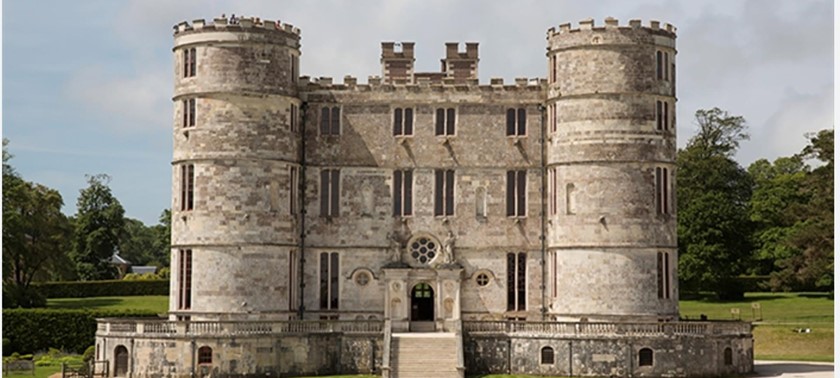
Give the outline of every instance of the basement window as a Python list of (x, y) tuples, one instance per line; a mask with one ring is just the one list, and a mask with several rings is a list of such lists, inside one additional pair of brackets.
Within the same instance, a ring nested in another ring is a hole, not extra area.
[(554, 349), (548, 346), (544, 346), (546, 347), (541, 348), (540, 357), (540, 364), (554, 364), (555, 362), (555, 354)]
[(208, 346), (203, 346), (199, 348), (198, 353), (198, 364), (211, 364), (212, 362), (212, 350), (213, 349)]
[(649, 348), (644, 348), (639, 351), (638, 358), (638, 366), (642, 367), (643, 366), (653, 366), (653, 350)]

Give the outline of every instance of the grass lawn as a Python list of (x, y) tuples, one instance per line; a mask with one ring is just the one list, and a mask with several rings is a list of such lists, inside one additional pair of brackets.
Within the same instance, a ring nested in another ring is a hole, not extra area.
[(6, 377), (23, 378), (21, 377), (32, 378), (46, 378), (53, 374), (58, 373), (62, 370), (60, 366), (45, 366), (41, 367), (36, 365), (35, 370), (35, 376), (31, 375), (29, 371), (23, 372), (14, 372), (8, 375), (4, 374), (3, 376)]
[[(743, 301), (720, 301), (707, 298), (698, 300), (680, 300), (680, 310), (682, 318), (699, 319), (700, 314), (706, 314), (710, 320), (728, 320), (734, 318), (730, 311), (734, 307), (740, 310), (740, 318), (745, 321), (751, 321), (754, 325), (753, 333), (755, 341), (755, 358), (761, 360), (787, 360), (834, 361), (834, 302), (827, 294), (791, 293), (747, 293)], [(752, 303), (759, 303), (761, 308), (753, 313)], [(810, 329), (810, 333), (794, 332), (800, 329)]]
[[(748, 293), (743, 301), (718, 301), (709, 297), (696, 300), (680, 300), (681, 317), (695, 320), (699, 319), (701, 314), (707, 315), (710, 320), (733, 320), (730, 310), (735, 307), (740, 310), (740, 319), (754, 323), (755, 359), (781, 360), (833, 361), (834, 351), (834, 301), (825, 294), (791, 293)], [(66, 298), (48, 300), (48, 308), (89, 308), (123, 310), (128, 309), (143, 309), (164, 313), (168, 311), (168, 296), (135, 296), (130, 297)], [(795, 329), (810, 329), (810, 333), (797, 333)], [(752, 303), (759, 303), (761, 308), (753, 312)], [(485, 378), (517, 377), (515, 376), (496, 376), (490, 375)], [(364, 376), (346, 376), (359, 378)]]
[(114, 310), (147, 310), (154, 311), (158, 313), (164, 313), (168, 311), (168, 296), (127, 296), (123, 297), (105, 297), (83, 298), (62, 298), (48, 299), (47, 304), (47, 308), (56, 309), (91, 309)]

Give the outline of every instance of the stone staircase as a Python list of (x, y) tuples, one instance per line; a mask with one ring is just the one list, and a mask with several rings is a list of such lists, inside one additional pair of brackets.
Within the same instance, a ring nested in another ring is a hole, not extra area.
[(455, 333), (393, 333), (391, 341), (391, 378), (463, 378), (463, 367), (459, 368), (458, 347), (461, 344), (457, 342)]

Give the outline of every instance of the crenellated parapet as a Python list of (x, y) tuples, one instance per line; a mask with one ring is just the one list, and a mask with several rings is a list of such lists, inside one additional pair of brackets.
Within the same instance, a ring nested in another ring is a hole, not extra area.
[(672, 37), (676, 37), (676, 27), (668, 23), (663, 24), (659, 21), (653, 20), (649, 21), (649, 26), (642, 26), (642, 21), (637, 19), (630, 20), (628, 25), (619, 25), (619, 20), (609, 17), (604, 20), (604, 25), (600, 26), (596, 26), (593, 19), (580, 20), (578, 28), (572, 28), (571, 23), (560, 24), (557, 28), (553, 27), (548, 29), (546, 37), (550, 38), (558, 34), (583, 32), (590, 31), (605, 31), (626, 29), (635, 30), (644, 30), (659, 34), (668, 34)]
[(289, 24), (278, 21), (265, 20), (255, 17), (241, 17), (233, 19), (234, 22), (226, 18), (219, 17), (208, 21), (201, 19), (196, 19), (191, 24), (185, 21), (173, 26), (175, 36), (182, 33), (206, 30), (224, 30), (228, 31), (247, 30), (254, 30), (277, 31), (296, 35), (300, 36), (300, 29)]
[(356, 91), (360, 92), (375, 91), (391, 92), (395, 90), (404, 89), (411, 91), (427, 89), (433, 89), (438, 92), (443, 91), (477, 91), (481, 92), (494, 91), (544, 91), (548, 83), (545, 78), (515, 78), (513, 83), (505, 83), (504, 78), (491, 78), (489, 84), (480, 84), (478, 79), (457, 81), (453, 78), (443, 78), (439, 81), (433, 81), (427, 78), (418, 78), (412, 83), (397, 83), (386, 80), (379, 76), (369, 76), (366, 83), (360, 83), (357, 78), (349, 75), (344, 77), (342, 82), (334, 82), (333, 77), (324, 77), (312, 78), (308, 76), (300, 76), (298, 83), (298, 87), (301, 92), (314, 91)]

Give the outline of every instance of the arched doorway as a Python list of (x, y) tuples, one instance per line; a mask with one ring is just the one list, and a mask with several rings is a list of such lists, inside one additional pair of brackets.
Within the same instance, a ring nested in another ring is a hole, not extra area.
[(123, 377), (127, 376), (128, 368), (128, 351), (126, 347), (122, 345), (120, 345), (115, 348), (114, 353), (114, 377)]
[(422, 331), (434, 331), (434, 292), (428, 283), (419, 283), (413, 287), (411, 294), (411, 330)]

